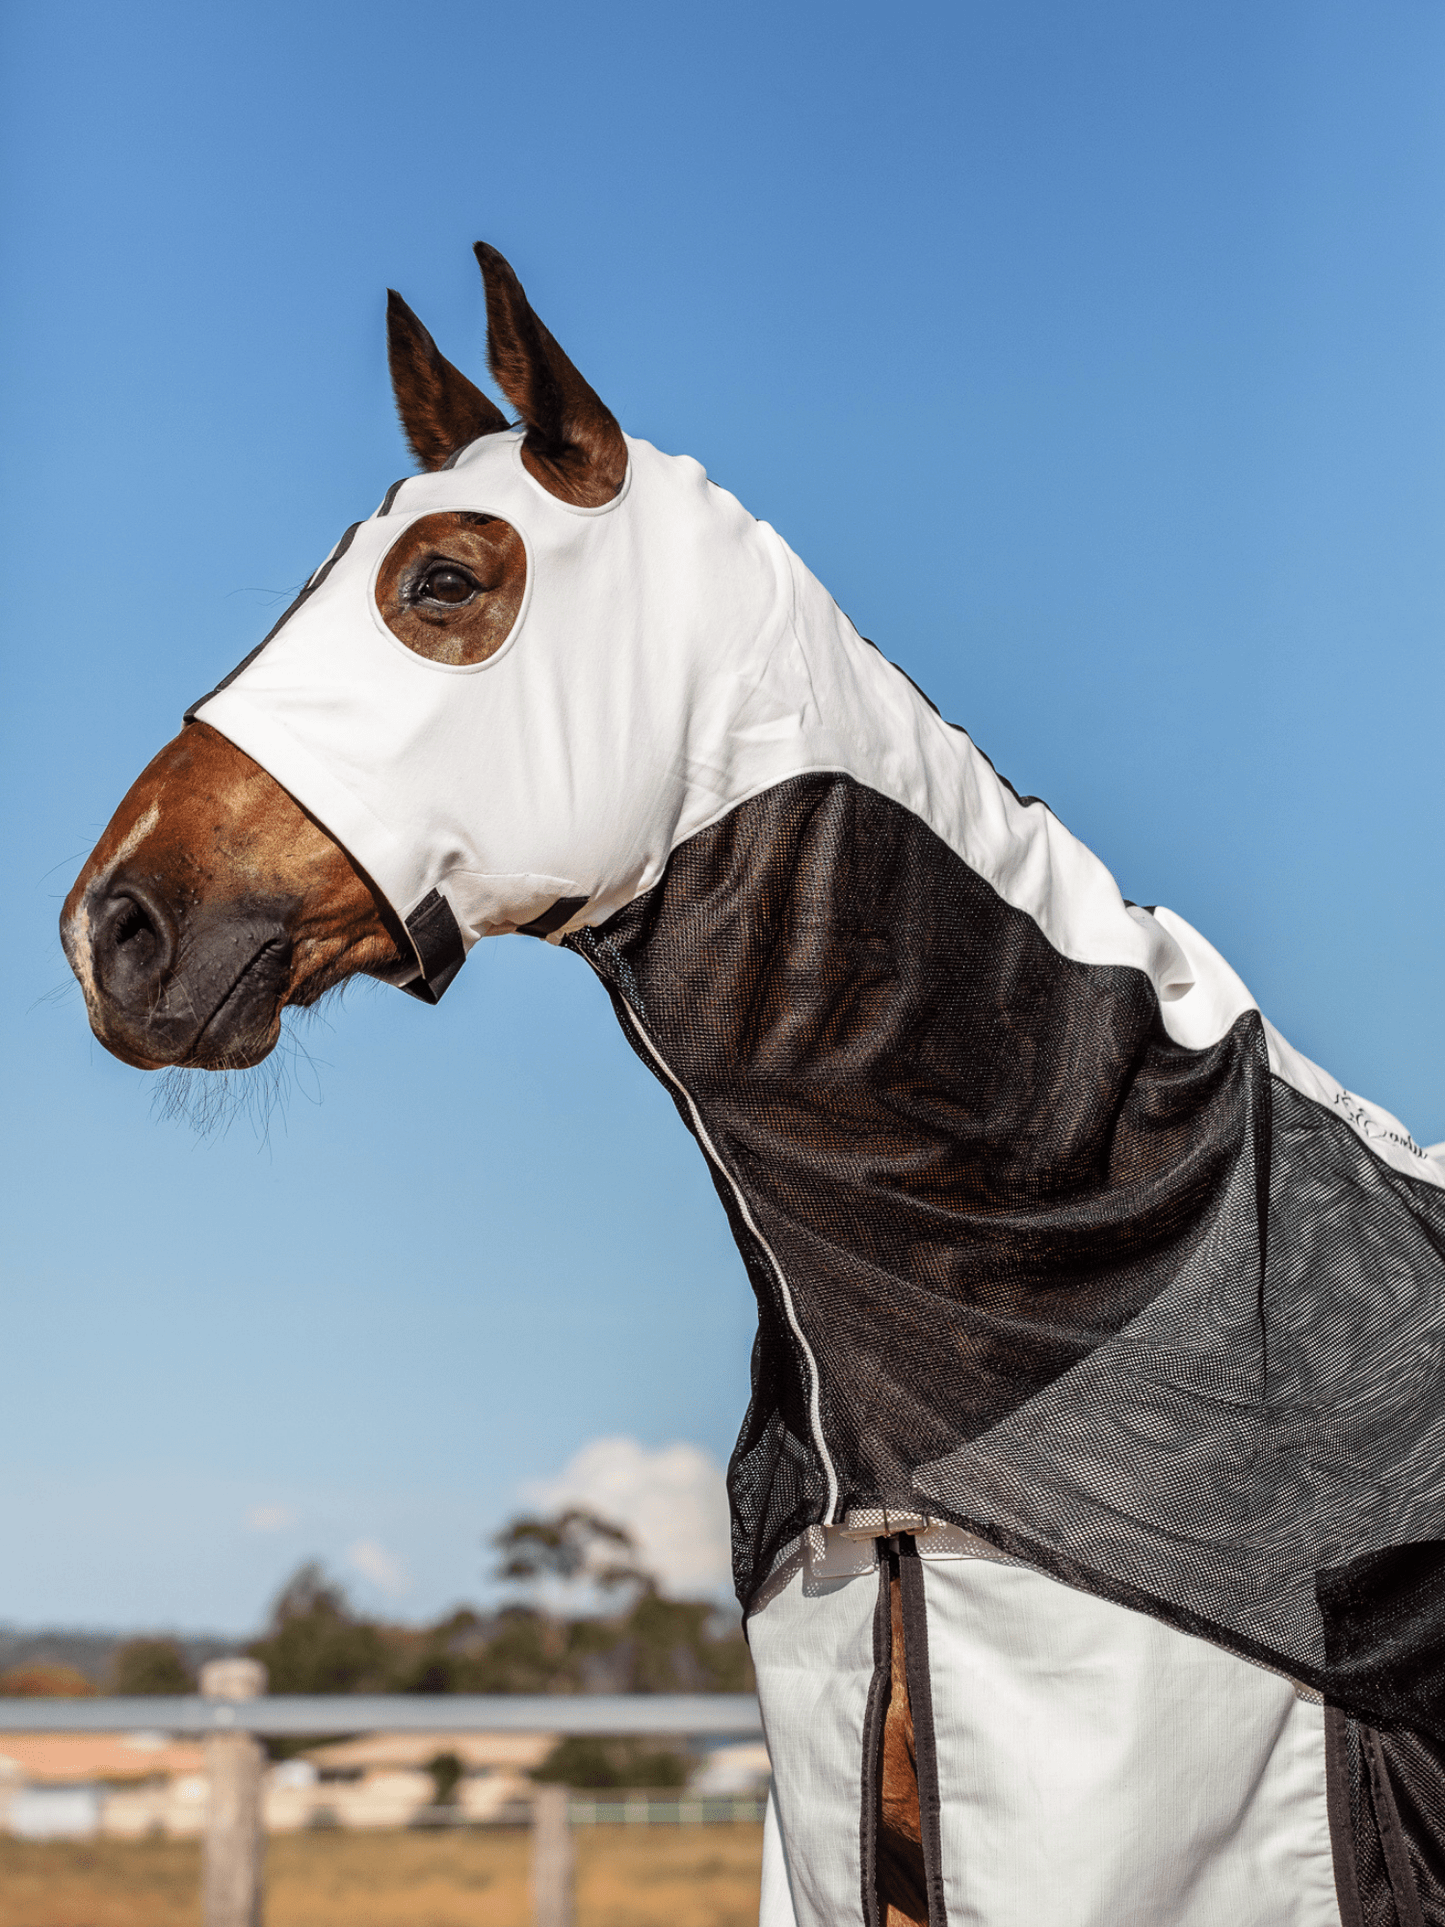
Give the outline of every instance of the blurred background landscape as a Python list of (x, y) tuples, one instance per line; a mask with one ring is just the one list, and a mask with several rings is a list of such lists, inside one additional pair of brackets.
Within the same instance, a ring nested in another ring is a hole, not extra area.
[[(242, 1643), (213, 1636), (0, 1629), (0, 1697), (162, 1696), (194, 1693), (205, 1661), (238, 1651), (265, 1664), (271, 1692), (283, 1694), (748, 1692), (754, 1684), (738, 1613), (731, 1605), (665, 1598), (626, 1529), (577, 1508), (549, 1517), (521, 1516), (494, 1538), (495, 1576), (501, 1586), (522, 1595), (488, 1611), (460, 1605), (433, 1624), (393, 1623), (357, 1612), (342, 1586), (316, 1561), (304, 1562), (280, 1590), (264, 1627)], [(572, 1778), (572, 1784), (626, 1784), (624, 1780)]]

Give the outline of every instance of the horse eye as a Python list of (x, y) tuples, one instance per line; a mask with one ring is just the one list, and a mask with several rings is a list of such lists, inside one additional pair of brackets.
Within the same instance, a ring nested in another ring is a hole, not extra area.
[(416, 583), (413, 593), (414, 599), (431, 601), (455, 606), (467, 602), (476, 592), (479, 586), (467, 572), (453, 565), (439, 564), (430, 567)]

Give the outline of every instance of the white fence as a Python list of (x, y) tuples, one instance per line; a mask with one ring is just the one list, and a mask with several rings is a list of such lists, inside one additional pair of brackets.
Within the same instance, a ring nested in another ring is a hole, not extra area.
[[(204, 1927), (260, 1927), (263, 1901), (264, 1837), (261, 1799), (264, 1737), (372, 1733), (546, 1733), (561, 1736), (682, 1736), (742, 1740), (762, 1737), (758, 1705), (752, 1695), (407, 1695), (267, 1696), (264, 1669), (254, 1660), (214, 1660), (202, 1669), (202, 1695), (182, 1698), (0, 1699), (0, 1736), (7, 1732), (88, 1734), (145, 1731), (202, 1737), (205, 1746), (208, 1792), (203, 1861)], [(535, 1927), (572, 1927), (572, 1827), (578, 1823), (685, 1824), (717, 1819), (757, 1819), (762, 1811), (756, 1800), (690, 1798), (685, 1794), (661, 1800), (538, 1785), (529, 1804), (533, 1841), (533, 1886)]]
[(510, 1695), (437, 1694), (290, 1696), (88, 1698), (84, 1699), (0, 1699), (0, 1732), (112, 1732), (151, 1731), (200, 1736), (237, 1732), (263, 1736), (334, 1735), (364, 1732), (546, 1732), (566, 1736), (699, 1735), (756, 1739), (762, 1731), (756, 1698), (746, 1694)]

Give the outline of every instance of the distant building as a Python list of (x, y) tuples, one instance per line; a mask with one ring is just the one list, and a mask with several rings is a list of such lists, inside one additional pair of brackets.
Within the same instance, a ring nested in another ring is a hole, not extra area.
[(0, 1734), (0, 1830), (25, 1837), (86, 1837), (101, 1833), (135, 1837), (150, 1834), (197, 1834), (204, 1825), (206, 1797), (203, 1750), (199, 1744), (174, 1742), (162, 1734)]
[[(543, 1761), (557, 1740), (551, 1733), (377, 1733), (320, 1745), (267, 1769), (263, 1813), (268, 1833), (327, 1828), (367, 1830), (453, 1824), (480, 1825), (525, 1821), (534, 1791), (529, 1773)], [(159, 1733), (128, 1734), (0, 1734), (0, 1832), (31, 1838), (195, 1836), (204, 1830), (208, 1793), (203, 1745), (174, 1741)], [(715, 1745), (702, 1757), (685, 1794), (676, 1792), (665, 1803), (748, 1799), (767, 1793), (767, 1749), (758, 1741)], [(459, 1768), (440, 1776), (449, 1798), (440, 1806), (432, 1763), (450, 1754)], [(646, 1817), (646, 1794), (601, 1792), (598, 1802), (630, 1801)]]
[[(377, 1734), (316, 1746), (293, 1765), (310, 1769), (310, 1784), (277, 1785), (275, 1769), (266, 1796), (267, 1825), (273, 1830), (333, 1825), (351, 1828), (395, 1828), (444, 1819), (450, 1810), (461, 1823), (482, 1824), (520, 1815), (533, 1790), (529, 1774), (556, 1744), (554, 1734), (474, 1734), (436, 1732)], [(436, 1811), (436, 1783), (428, 1768), (433, 1759), (452, 1754), (463, 1768), (446, 1810)]]
[[(398, 1828), (449, 1821), (478, 1824), (523, 1816), (533, 1788), (528, 1775), (556, 1743), (552, 1735), (424, 1733), (376, 1735), (319, 1746), (298, 1758), (276, 1764), (267, 1771), (263, 1807), (268, 1832), (334, 1827), (351, 1829)], [(137, 1733), (128, 1735), (0, 1734), (0, 1833), (36, 1838), (196, 1836), (204, 1829), (208, 1793), (203, 1746), (169, 1741), (163, 1734)], [(446, 1808), (436, 1808), (437, 1781), (427, 1769), (432, 1760), (450, 1753), (462, 1766)]]
[(717, 1745), (712, 1748), (689, 1780), (688, 1791), (691, 1796), (707, 1799), (722, 1798), (766, 1797), (770, 1785), (771, 1771), (766, 1745), (760, 1740)]

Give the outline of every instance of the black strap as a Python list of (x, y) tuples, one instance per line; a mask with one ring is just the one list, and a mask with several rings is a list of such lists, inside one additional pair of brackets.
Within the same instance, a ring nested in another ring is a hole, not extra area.
[(517, 927), (517, 933), (542, 938), (549, 936), (561, 928), (575, 916), (590, 900), (587, 896), (573, 897), (560, 897), (545, 911), (528, 923)]
[(861, 1898), (864, 1927), (882, 1927), (878, 1888), (878, 1836), (880, 1827), (884, 1746), (892, 1676), (892, 1634), (890, 1564), (887, 1540), (875, 1541), (879, 1557), (879, 1587), (873, 1619), (873, 1651), (874, 1667), (864, 1714), (860, 1833)]
[[(450, 907), (438, 890), (432, 889), (406, 920), (405, 926), (423, 969), (421, 977), (401, 986), (409, 994), (432, 1005), (436, 1004), (465, 961), (465, 950), (459, 928)], [(585, 896), (560, 898), (530, 923), (518, 927), (518, 933), (545, 938), (570, 921), (590, 900)]]
[(466, 954), (460, 930), (449, 904), (437, 889), (432, 889), (404, 922), (421, 966), (422, 976), (402, 986), (410, 995), (434, 1006), (463, 966)]
[(898, 1538), (901, 1597), (907, 1683), (914, 1730), (916, 1772), (921, 1833), (927, 1888), (929, 1927), (946, 1927), (947, 1917), (944, 1885), (940, 1793), (929, 1662), (924, 1570), (913, 1535), (901, 1533)]

